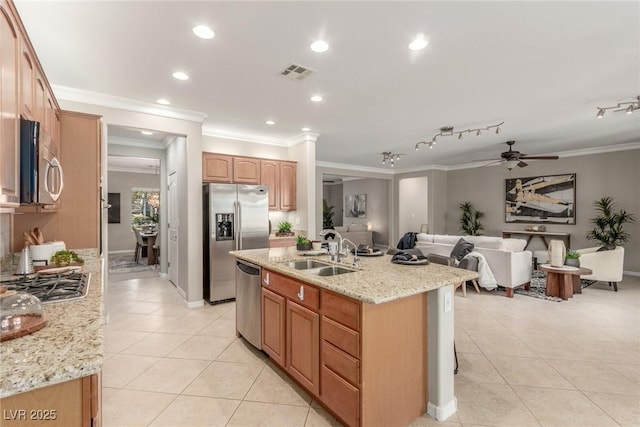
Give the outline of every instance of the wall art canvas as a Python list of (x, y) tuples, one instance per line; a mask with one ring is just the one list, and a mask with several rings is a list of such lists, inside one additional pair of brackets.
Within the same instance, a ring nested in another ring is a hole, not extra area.
[(361, 218), (366, 217), (366, 194), (360, 194), (358, 195), (353, 195), (345, 196), (345, 203), (344, 208), (346, 217), (356, 217)]
[(506, 179), (506, 192), (505, 223), (543, 223), (566, 224), (575, 224), (575, 210), (576, 174), (567, 174), (563, 175), (557, 175)]

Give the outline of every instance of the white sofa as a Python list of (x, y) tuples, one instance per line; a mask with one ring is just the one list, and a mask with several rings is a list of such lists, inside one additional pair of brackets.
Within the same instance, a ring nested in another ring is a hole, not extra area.
[(338, 226), (334, 227), (335, 229), (342, 237), (347, 239), (356, 245), (360, 245), (373, 246), (373, 232), (368, 230), (366, 224), (352, 224), (345, 226)]
[(522, 285), (528, 289), (531, 277), (532, 265), (532, 252), (523, 250), (527, 242), (523, 239), (508, 239), (497, 237), (479, 236), (435, 235), (422, 233), (418, 233), (416, 237), (416, 248), (420, 249), (425, 255), (432, 253), (449, 256), (453, 248), (462, 236), (467, 241), (474, 244), (474, 251), (481, 253), (485, 258), (499, 286), (505, 287), (507, 297), (513, 297), (513, 289)]

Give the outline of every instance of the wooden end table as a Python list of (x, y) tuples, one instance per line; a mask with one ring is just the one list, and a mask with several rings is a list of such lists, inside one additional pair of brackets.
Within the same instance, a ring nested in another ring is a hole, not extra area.
[(539, 269), (547, 273), (546, 284), (546, 290), (545, 295), (550, 296), (559, 297), (565, 300), (573, 297), (574, 293), (578, 294), (582, 293), (581, 291), (580, 276), (593, 274), (591, 269), (580, 267), (571, 267), (567, 266), (559, 267), (553, 267), (548, 264), (540, 264)]

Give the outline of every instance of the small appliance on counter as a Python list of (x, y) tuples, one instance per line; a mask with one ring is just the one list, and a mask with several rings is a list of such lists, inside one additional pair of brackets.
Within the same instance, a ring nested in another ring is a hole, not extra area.
[(33, 266), (47, 266), (51, 264), (51, 257), (58, 251), (65, 250), (66, 248), (64, 241), (55, 241), (36, 245), (30, 245), (29, 248), (33, 262)]

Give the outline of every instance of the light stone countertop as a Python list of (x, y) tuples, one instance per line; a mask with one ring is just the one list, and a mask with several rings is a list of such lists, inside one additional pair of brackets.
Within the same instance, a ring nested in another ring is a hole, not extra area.
[(479, 277), (477, 272), (435, 264), (421, 265), (403, 265), (391, 263), (391, 255), (386, 255), (375, 257), (361, 257), (360, 265), (356, 267), (351, 266), (352, 254), (346, 258), (346, 262), (339, 265), (358, 271), (334, 276), (323, 277), (305, 274), (303, 270), (297, 270), (283, 265), (286, 261), (314, 259), (320, 261), (331, 263), (329, 256), (304, 256), (293, 247), (285, 248), (257, 249), (229, 252), (235, 257), (268, 269), (370, 304), (379, 304), (433, 290), (448, 285), (459, 283), (465, 280), (469, 280)]
[(102, 261), (94, 258), (85, 257), (83, 273), (91, 273), (90, 284), (87, 297), (76, 301), (47, 304), (43, 306), (43, 310), (49, 317), (48, 323), (43, 329), (22, 337), (0, 343), (0, 398), (97, 373), (101, 370), (104, 358)]

